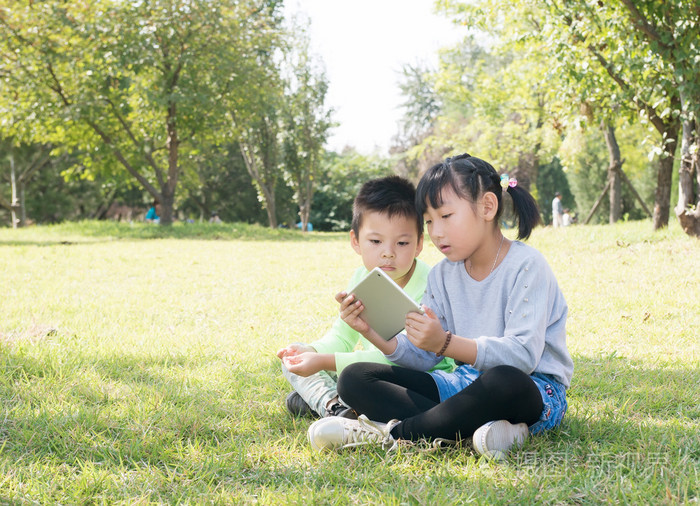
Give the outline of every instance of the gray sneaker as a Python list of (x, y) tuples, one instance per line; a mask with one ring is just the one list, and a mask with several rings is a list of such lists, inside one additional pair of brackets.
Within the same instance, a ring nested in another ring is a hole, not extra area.
[(317, 414), (296, 391), (294, 391), (288, 395), (286, 399), (286, 406), (289, 412), (298, 417), (311, 417), (318, 418)]
[(326, 411), (325, 417), (341, 417), (351, 419), (357, 419), (358, 417), (357, 413), (351, 408), (344, 405), (339, 402), (336, 402), (329, 407)]
[(528, 427), (525, 423), (511, 424), (506, 420), (490, 421), (483, 425), (476, 430), (473, 435), (473, 446), (476, 451), (489, 459), (500, 460), (505, 459), (509, 451), (513, 447), (518, 447), (523, 444), (528, 435)]

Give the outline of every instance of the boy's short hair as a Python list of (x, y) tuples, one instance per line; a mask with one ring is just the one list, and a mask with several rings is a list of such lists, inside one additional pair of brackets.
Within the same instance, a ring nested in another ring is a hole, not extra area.
[(364, 183), (354, 200), (353, 206), (352, 229), (356, 236), (359, 236), (359, 230), (361, 226), (363, 215), (368, 212), (385, 213), (389, 219), (395, 216), (402, 216), (408, 219), (414, 219), (416, 223), (416, 228), (419, 238), (423, 233), (423, 217), (417, 211), (415, 205), (415, 187), (411, 182), (404, 178), (395, 175), (370, 180)]

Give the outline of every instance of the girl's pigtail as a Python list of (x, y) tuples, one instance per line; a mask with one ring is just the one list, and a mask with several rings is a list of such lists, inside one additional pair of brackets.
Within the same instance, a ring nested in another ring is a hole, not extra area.
[(517, 238), (523, 240), (528, 239), (534, 227), (541, 223), (541, 218), (537, 204), (535, 200), (529, 192), (519, 186), (515, 185), (513, 186), (508, 186), (507, 190), (512, 199), (514, 212), (518, 223), (518, 233)]

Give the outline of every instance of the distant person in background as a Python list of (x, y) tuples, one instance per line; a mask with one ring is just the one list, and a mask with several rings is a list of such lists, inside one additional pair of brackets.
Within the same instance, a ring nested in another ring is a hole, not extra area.
[[(310, 232), (311, 231), (313, 231), (313, 226), (311, 222), (307, 223), (307, 227), (306, 230)], [(302, 229), (302, 223), (300, 222), (296, 224), (296, 228), (301, 229)]]
[(556, 192), (554, 198), (552, 202), (552, 223), (555, 228), (563, 226), (563, 207), (561, 201), (561, 192)]
[(215, 223), (219, 224), (223, 222), (222, 221), (219, 216), (217, 211), (213, 211), (210, 218), (209, 223)]
[(159, 212), (160, 214), (160, 205), (159, 201), (155, 198), (151, 207), (148, 211), (145, 217), (145, 221), (148, 223), (159, 223), (160, 219)]
[(572, 217), (568, 208), (565, 208), (562, 217), (562, 226), (566, 227), (572, 224)]

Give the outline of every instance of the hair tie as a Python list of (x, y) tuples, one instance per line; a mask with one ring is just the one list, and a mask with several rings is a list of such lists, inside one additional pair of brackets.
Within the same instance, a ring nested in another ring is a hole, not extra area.
[(509, 178), (507, 174), (502, 174), (500, 177), (500, 184), (502, 188), (503, 191), (507, 191), (507, 190), (510, 186), (511, 188), (517, 186), (517, 179), (513, 178)]

